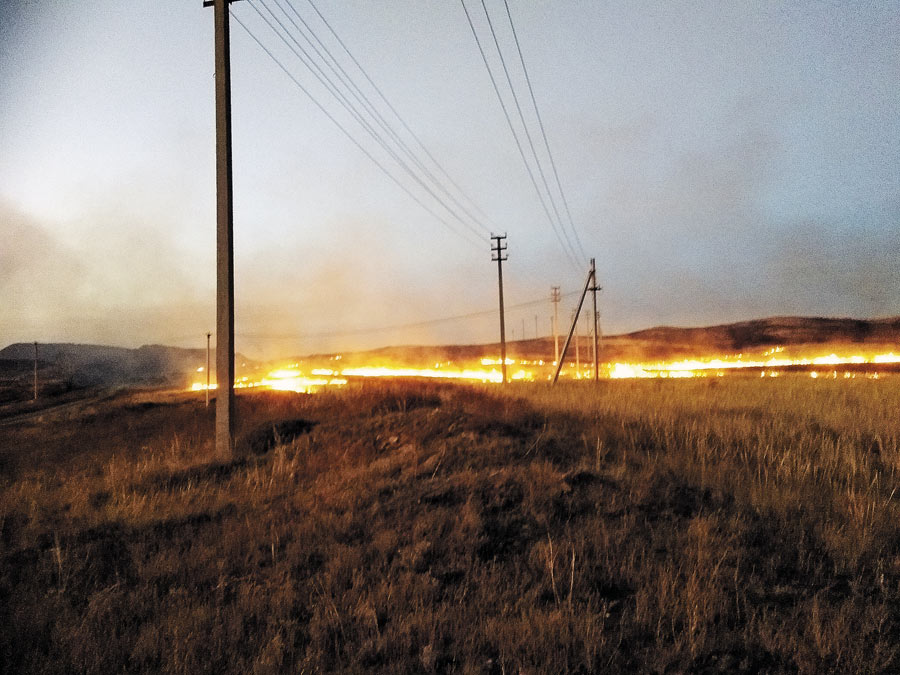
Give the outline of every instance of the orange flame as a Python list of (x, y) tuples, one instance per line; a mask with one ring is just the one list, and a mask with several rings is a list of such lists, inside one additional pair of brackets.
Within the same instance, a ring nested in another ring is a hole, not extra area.
[[(716, 358), (701, 358), (664, 362), (612, 363), (601, 366), (601, 378), (611, 379), (721, 377), (728, 373), (751, 369), (760, 370), (760, 377), (778, 377), (787, 369), (804, 369), (812, 379), (827, 376), (837, 378), (840, 366), (883, 365), (900, 364), (900, 356), (891, 352), (866, 356), (858, 354), (842, 355), (835, 353), (807, 358), (789, 358), (784, 355), (785, 347), (775, 347), (754, 358), (739, 354)], [(255, 388), (312, 393), (326, 387), (343, 386), (352, 378), (421, 378), (490, 383), (501, 383), (500, 360), (492, 357), (480, 358), (481, 367), (456, 367), (449, 361), (434, 364), (429, 368), (377, 364), (362, 366), (335, 367), (342, 357), (338, 355), (329, 358), (331, 367), (313, 367), (307, 373), (296, 362), (273, 370), (255, 381), (246, 375), (235, 382), (235, 388)], [(506, 358), (511, 381), (545, 381), (551, 378), (554, 364), (549, 361)], [(591, 369), (570, 366), (562, 371), (563, 376), (572, 379), (591, 378)], [(878, 378), (879, 372), (858, 372), (851, 369), (842, 371), (844, 379), (860, 376)], [(208, 387), (205, 383), (193, 382), (191, 391), (203, 391)], [(208, 388), (213, 390), (217, 387), (213, 382)]]

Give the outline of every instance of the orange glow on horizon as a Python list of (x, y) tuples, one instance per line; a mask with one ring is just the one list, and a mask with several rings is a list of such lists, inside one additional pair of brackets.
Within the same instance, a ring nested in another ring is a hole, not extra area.
[[(614, 380), (621, 379), (722, 377), (729, 373), (758, 369), (761, 377), (775, 378), (785, 374), (787, 369), (797, 369), (814, 379), (825, 377), (837, 378), (840, 366), (883, 365), (900, 364), (900, 355), (891, 352), (867, 356), (859, 354), (839, 355), (835, 352), (809, 358), (787, 358), (784, 347), (775, 347), (756, 358), (739, 354), (715, 358), (702, 358), (663, 362), (618, 362), (601, 364), (600, 378)], [(483, 368), (458, 366), (449, 361), (435, 363), (429, 368), (420, 368), (404, 365), (385, 365), (349, 366), (345, 368), (313, 367), (306, 374), (297, 362), (278, 368), (255, 380), (245, 375), (235, 381), (235, 388), (255, 388), (312, 393), (327, 387), (346, 385), (349, 378), (421, 378), (490, 383), (502, 383), (499, 358), (483, 357), (479, 361)], [(553, 365), (551, 361), (506, 358), (506, 366), (511, 366), (509, 379), (513, 381), (547, 381), (552, 377)], [(562, 377), (569, 379), (592, 379), (593, 373), (589, 364), (576, 369), (573, 363), (562, 370)], [(843, 379), (862, 377), (877, 379), (881, 373), (844, 370)], [(193, 382), (191, 391), (203, 391), (208, 387), (204, 382)], [(340, 360), (341, 356), (333, 356), (328, 359), (333, 363)], [(217, 384), (211, 383), (208, 389), (215, 390)]]

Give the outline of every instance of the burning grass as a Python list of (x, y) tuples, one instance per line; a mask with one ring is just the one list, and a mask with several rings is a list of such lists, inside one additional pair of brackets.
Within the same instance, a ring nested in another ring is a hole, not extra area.
[(0, 538), (0, 668), (6, 672), (500, 672), (891, 672), (899, 669), (900, 537), (897, 498), (899, 380), (766, 379), (660, 380), (500, 388), (421, 384), (365, 383), (310, 396), (266, 391), (239, 397), (242, 439), (271, 428), (276, 447), (223, 464), (212, 461), (211, 416), (197, 401), (137, 402), (124, 397), (62, 419), (1, 430)]
[[(654, 361), (640, 360), (599, 362), (600, 379), (673, 379), (721, 377), (733, 375), (775, 377), (790, 373), (804, 373), (813, 377), (876, 378), (900, 372), (900, 356), (893, 353), (887, 345), (868, 345), (863, 349), (857, 344), (833, 342), (826, 345), (796, 345), (743, 352), (709, 353), (702, 349), (685, 358)], [(413, 379), (492, 383), (497, 384), (503, 381), (500, 359), (487, 356), (474, 356), (479, 348), (469, 348), (469, 354), (457, 353), (452, 357), (437, 351), (429, 352), (423, 348), (411, 348), (406, 354), (396, 349), (391, 360), (373, 353), (338, 355), (312, 357), (289, 364), (279, 364), (265, 374), (242, 375), (234, 385), (240, 389), (266, 389), (311, 393), (346, 385), (350, 380), (379, 379)], [(514, 382), (551, 381), (556, 371), (556, 362), (549, 355), (545, 358), (518, 355), (506, 357), (508, 379)], [(575, 358), (567, 359), (560, 373), (563, 380), (594, 379), (593, 363)], [(190, 391), (203, 391), (208, 387), (204, 381), (194, 380)]]

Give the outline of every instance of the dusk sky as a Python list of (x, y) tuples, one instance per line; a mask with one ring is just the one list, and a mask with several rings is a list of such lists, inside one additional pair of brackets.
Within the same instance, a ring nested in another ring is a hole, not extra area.
[[(300, 41), (290, 17), (304, 19), (425, 164), (429, 162), (306, 0), (242, 0), (231, 5), (237, 350), (259, 357), (410, 343), (484, 342), (497, 340), (497, 313), (433, 322), (497, 307), (496, 265), (491, 262), (489, 231), (508, 233), (508, 261), (504, 267), (508, 330), (515, 339), (549, 333), (550, 286), (563, 287), (561, 315), (568, 316), (592, 256), (597, 262), (604, 333), (615, 333), (658, 325), (704, 325), (777, 315), (881, 317), (900, 313), (900, 2), (677, 2), (509, 0), (509, 6), (555, 164), (581, 247), (570, 256), (548, 221), (515, 144), (459, 0), (315, 0), (315, 5), (410, 128), (483, 215), (467, 230), (375, 144), (264, 22), (269, 8)], [(205, 332), (215, 329), (215, 176), (213, 12), (198, 0), (112, 1), (2, 0), (0, 18), (0, 347), (19, 341), (205, 346)], [(555, 186), (502, 0), (485, 0), (552, 190)], [(480, 0), (465, 2), (513, 117), (518, 122)], [(398, 187), (343, 133), (241, 26), (238, 19), (354, 138), (449, 227)]]

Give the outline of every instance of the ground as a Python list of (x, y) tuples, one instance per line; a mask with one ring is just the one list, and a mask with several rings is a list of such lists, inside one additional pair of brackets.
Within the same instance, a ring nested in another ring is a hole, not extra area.
[(649, 381), (475, 387), (418, 383), (369, 383), (314, 395), (262, 392), (239, 397), (239, 456), (224, 462), (213, 458), (212, 412), (196, 394), (123, 393), (0, 425), (0, 669), (4, 672), (366, 672), (405, 673), (776, 672), (896, 672), (900, 667), (900, 523), (897, 504), (900, 379), (825, 381), (800, 377)]

